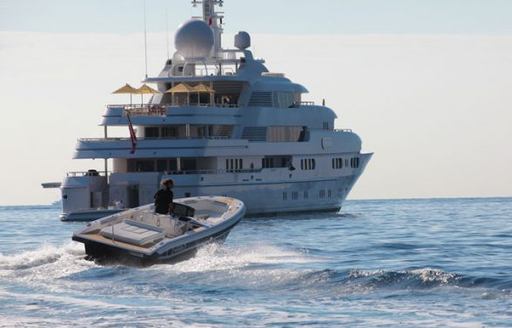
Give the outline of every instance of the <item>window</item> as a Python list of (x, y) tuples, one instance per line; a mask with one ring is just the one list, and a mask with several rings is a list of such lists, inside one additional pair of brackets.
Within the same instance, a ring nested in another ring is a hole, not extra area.
[(283, 192), (283, 200), (287, 200), (287, 192)]
[(321, 199), (325, 198), (325, 190), (320, 190), (319, 193), (319, 198), (321, 198)]
[(145, 130), (145, 138), (159, 138), (160, 134), (159, 132), (160, 132), (158, 127), (146, 127)]
[(308, 199), (309, 197), (309, 195), (308, 191), (304, 191), (304, 199)]
[(288, 167), (291, 165), (292, 161), (292, 157), (290, 156), (270, 156), (262, 159), (262, 168), (266, 169), (267, 168), (281, 168)]
[(304, 128), (301, 126), (272, 126), (267, 128), (266, 133), (266, 138), (267, 142), (299, 142), (303, 133)]
[(181, 161), (181, 170), (184, 171), (196, 171), (197, 169), (197, 160), (194, 158), (182, 158)]
[(168, 163), (168, 161), (166, 160), (157, 160), (157, 170), (158, 172), (162, 172), (167, 171)]
[(360, 159), (359, 157), (355, 157), (350, 159), (350, 164), (351, 168), (359, 168), (360, 164)]
[(229, 172), (231, 172), (243, 170), (243, 159), (235, 159), (231, 158), (233, 159), (226, 159), (226, 170)]
[(329, 122), (323, 122), (323, 129), (325, 130), (329, 130), (330, 129), (329, 124)]
[(328, 190), (328, 198), (331, 198), (332, 196), (332, 191), (330, 190)]
[(332, 161), (332, 168), (335, 169), (342, 169), (343, 167), (343, 159), (341, 158), (333, 158)]
[(292, 200), (298, 200), (298, 192), (292, 192)]
[(284, 108), (290, 108), (294, 106), (295, 104), (295, 100), (296, 98), (294, 93), (290, 92), (274, 92), (274, 101), (275, 107)]
[(315, 170), (316, 168), (316, 160), (314, 159), (302, 159), (301, 162), (301, 170)]
[(135, 171), (138, 172), (154, 172), (155, 170), (155, 164), (154, 160), (137, 160), (135, 163)]
[(177, 137), (177, 128), (173, 127), (162, 127), (161, 132), (161, 137), (164, 138)]

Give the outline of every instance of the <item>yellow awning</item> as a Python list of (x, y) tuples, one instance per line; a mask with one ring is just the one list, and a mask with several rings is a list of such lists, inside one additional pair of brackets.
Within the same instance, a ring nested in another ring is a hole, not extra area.
[(193, 92), (200, 93), (214, 93), (215, 91), (215, 90), (208, 86), (204, 84), (201, 83), (196, 86), (192, 87), (193, 91)]
[(189, 86), (190, 85), (183, 83), (181, 83), (166, 91), (166, 93), (189, 93), (196, 92), (193, 87)]
[(113, 92), (113, 94), (138, 94), (138, 89), (134, 88), (127, 83), (128, 84), (124, 84), (126, 85), (122, 87)]
[(135, 90), (137, 90), (137, 94), (156, 94), (160, 92), (152, 88), (145, 84), (144, 84), (139, 88)]

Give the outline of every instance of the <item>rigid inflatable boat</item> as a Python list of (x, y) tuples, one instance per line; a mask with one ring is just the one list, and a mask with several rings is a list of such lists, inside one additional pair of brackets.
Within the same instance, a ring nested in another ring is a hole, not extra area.
[(88, 258), (101, 261), (127, 261), (134, 264), (146, 265), (164, 262), (176, 262), (193, 256), (198, 248), (206, 243), (225, 240), (231, 230), (243, 217), (245, 213), (245, 206), (243, 202), (234, 198), (215, 196), (208, 197), (197, 197), (174, 200), (174, 213), (170, 215), (155, 214), (154, 205), (148, 205), (117, 213), (89, 223), (86, 227), (74, 233), (72, 239), (79, 242), (84, 243)]

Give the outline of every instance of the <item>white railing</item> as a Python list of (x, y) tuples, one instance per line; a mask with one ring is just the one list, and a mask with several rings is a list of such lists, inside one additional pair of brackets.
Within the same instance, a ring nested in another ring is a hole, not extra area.
[[(93, 176), (106, 176), (105, 173), (105, 171), (90, 170), (88, 171), (81, 171), (67, 172), (66, 175), (68, 177), (74, 177)], [(111, 173), (110, 171), (107, 171), (107, 175)]]
[[(232, 139), (228, 136), (211, 136), (193, 137), (180, 136), (176, 137), (155, 137), (151, 138), (145, 137), (137, 137), (137, 141), (142, 141), (146, 140), (150, 141), (159, 140), (201, 140), (205, 139), (210, 140), (223, 140)], [(131, 138), (122, 138), (118, 137), (114, 138), (109, 137), (107, 138), (81, 138), (77, 141), (84, 142), (115, 141), (131, 141)]]
[(178, 104), (174, 103), (169, 105), (169, 106), (173, 108), (180, 107), (188, 108), (186, 107), (201, 107), (210, 108), (214, 107), (221, 108), (237, 108), (240, 106), (237, 104), (224, 104), (218, 103), (212, 104), (208, 103), (204, 103), (196, 104), (198, 103), (182, 104)]
[(334, 129), (334, 132), (345, 133), (351, 133), (354, 131), (351, 129)]
[(215, 174), (236, 173), (258, 173), (262, 172), (262, 169), (246, 169), (236, 170), (214, 169), (206, 169), (204, 170), (196, 170), (174, 171), (166, 171), (165, 170), (164, 175), (196, 175)]
[(302, 101), (298, 103), (300, 106), (314, 106), (316, 105), (314, 101)]

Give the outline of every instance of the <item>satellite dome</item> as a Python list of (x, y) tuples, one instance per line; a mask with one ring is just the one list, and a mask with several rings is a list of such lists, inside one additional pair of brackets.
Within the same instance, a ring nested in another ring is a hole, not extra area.
[(251, 45), (251, 40), (250, 36), (247, 32), (241, 31), (239, 33), (235, 35), (235, 47), (241, 50), (244, 50), (250, 47)]
[(202, 58), (209, 57), (212, 48), (214, 44), (214, 35), (212, 30), (208, 25), (208, 24), (201, 20), (190, 20), (180, 26), (175, 36), (175, 47), (178, 53), (186, 59), (193, 58)]

